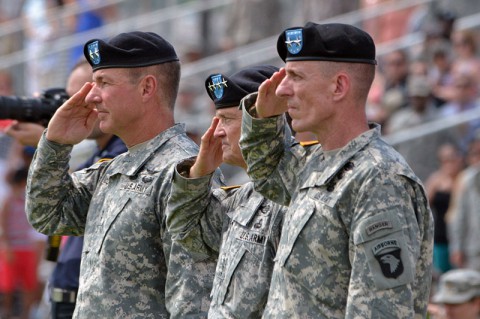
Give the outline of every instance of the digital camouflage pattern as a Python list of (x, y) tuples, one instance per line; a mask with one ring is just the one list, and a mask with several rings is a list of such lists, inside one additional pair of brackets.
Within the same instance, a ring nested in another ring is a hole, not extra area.
[(74, 318), (206, 318), (216, 260), (208, 258), (198, 259), (173, 241), (166, 230), (165, 219), (166, 202), (170, 192), (174, 164), (184, 158), (190, 157), (198, 153), (198, 147), (186, 137), (184, 125), (176, 125), (148, 141), (132, 148), (110, 161), (96, 164), (89, 168), (69, 174), (68, 165), (71, 146), (50, 142), (43, 135), (32, 163), (28, 179), (26, 208), (30, 222), (39, 231), (45, 234), (84, 235), (84, 246), (81, 265), (80, 284)]
[(210, 256), (218, 256), (218, 260), (212, 292), (212, 301), (208, 315), (209, 319), (232, 318), (261, 318), (267, 299), (273, 268), (275, 254), (279, 243), (284, 207), (269, 201), (253, 189), (253, 183), (247, 183), (238, 187), (214, 188), (210, 185), (211, 175), (193, 179), (184, 178), (179, 172), (189, 170), (193, 160), (180, 163), (174, 177), (171, 196), (167, 208), (167, 227), (174, 241), (183, 244), (186, 249), (206, 258)]
[(373, 124), (370, 130), (359, 136), (337, 152), (324, 152), (319, 144), (304, 149), (290, 139), (282, 116), (265, 119), (254, 119), (245, 111), (256, 96), (250, 96), (242, 102), (243, 113), (242, 134), (240, 141), (243, 155), (248, 164), (248, 172), (259, 192), (275, 201), (289, 206), (284, 219), (284, 224), (271, 283), (271, 291), (263, 318), (425, 318), (429, 295), (433, 244), (433, 219), (422, 185), (401, 156), (380, 138), (380, 126)]

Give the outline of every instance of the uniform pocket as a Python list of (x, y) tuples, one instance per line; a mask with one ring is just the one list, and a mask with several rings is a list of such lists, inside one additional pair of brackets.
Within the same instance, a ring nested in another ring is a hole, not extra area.
[(221, 284), (217, 291), (217, 296), (213, 296), (214, 299), (217, 300), (217, 304), (223, 304), (225, 300), (227, 293), (229, 287), (230, 287), (233, 275), (236, 269), (240, 263), (243, 257), (247, 251), (244, 247), (239, 248), (232, 257), (231, 260), (227, 266), (226, 272)]
[(117, 210), (112, 212), (111, 216), (102, 217), (100, 222), (101, 224), (99, 228), (101, 230), (102, 234), (102, 238), (97, 250), (97, 255), (101, 251), (104, 242), (115, 221), (118, 217), (121, 212), (123, 211), (130, 199), (129, 197), (123, 197), (120, 201), (119, 205), (117, 206)]
[(285, 226), (284, 231), (280, 240), (282, 244), (278, 248), (276, 260), (278, 265), (284, 269), (283, 273), (286, 277), (287, 281), (299, 283), (301, 287), (307, 289), (309, 293), (315, 296), (325, 296), (326, 291), (323, 287), (326, 281), (331, 277), (332, 271), (323, 257), (324, 247), (328, 242), (328, 232), (318, 231), (317, 225), (325, 225), (329, 220), (319, 211), (317, 211), (315, 204), (307, 198), (294, 208), (293, 213), (289, 218), (292, 222)]

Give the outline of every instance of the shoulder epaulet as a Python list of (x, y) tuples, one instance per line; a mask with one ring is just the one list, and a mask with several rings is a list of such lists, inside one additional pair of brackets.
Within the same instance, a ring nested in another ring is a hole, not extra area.
[(311, 140), (313, 141), (302, 141), (301, 140), (300, 145), (306, 147), (304, 146), (309, 146), (319, 144), (319, 142), (315, 140)]
[(227, 186), (219, 187), (223, 190), (226, 191), (234, 189), (239, 188), (242, 186), (240, 185), (233, 185), (231, 186)]
[(102, 163), (103, 162), (110, 161), (113, 159), (111, 158), (102, 158), (98, 160), (97, 163)]

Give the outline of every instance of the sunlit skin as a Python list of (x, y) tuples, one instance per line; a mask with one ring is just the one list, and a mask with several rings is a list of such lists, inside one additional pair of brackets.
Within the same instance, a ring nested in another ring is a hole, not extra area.
[(86, 102), (95, 104), (100, 124), (100, 129), (104, 132), (120, 135), (131, 128), (136, 126), (136, 123), (141, 123), (145, 115), (144, 111), (141, 106), (138, 90), (142, 90), (138, 83), (131, 83), (126, 70), (122, 69), (102, 69), (95, 72), (93, 76), (93, 80), (94, 86), (86, 97)]
[(359, 100), (353, 96), (351, 87), (353, 82), (350, 75), (345, 71), (337, 71), (328, 78), (324, 76), (323, 68), (326, 66), (325, 62), (313, 61), (294, 61), (286, 63), (285, 68), (276, 73), (260, 86), (257, 101), (257, 112), (260, 119), (281, 114), (287, 110), (292, 118), (292, 128), (298, 132), (305, 132), (309, 131), (316, 135), (325, 150), (330, 150), (340, 148), (356, 137), (369, 129), (367, 122), (365, 110), (365, 101)]
[(218, 124), (214, 132), (214, 137), (222, 140), (223, 162), (246, 169), (247, 167), (240, 150), (239, 143), (241, 128), (241, 123), (242, 111), (237, 108), (239, 107), (228, 108), (220, 109), (216, 111), (216, 117), (219, 119)]
[(128, 147), (136, 145), (151, 139), (166, 129), (174, 125), (173, 111), (162, 98), (158, 86), (158, 81), (152, 74), (147, 74), (134, 81), (129, 79), (129, 71), (125, 69), (102, 69), (94, 72), (93, 77), (94, 83), (87, 83), (74, 95), (58, 109), (50, 122), (46, 136), (48, 140), (64, 144), (76, 144), (91, 135), (98, 117), (100, 128), (103, 132), (114, 134), (121, 138)]
[[(321, 76), (318, 67), (318, 63), (305, 62), (301, 63), (289, 63), (286, 68), (286, 75), (279, 85), (276, 91), (276, 96), (285, 97), (288, 101), (287, 106), (287, 110), (292, 119), (292, 127), (295, 131), (300, 132), (311, 131), (318, 135), (318, 123), (330, 121), (335, 114), (334, 110), (330, 101), (331, 96), (328, 91), (319, 88), (328, 88), (330, 81)], [(322, 108), (312, 107), (316, 105), (322, 105)]]
[(242, 111), (235, 107), (230, 107), (216, 110), (216, 115), (213, 119), (211, 125), (202, 137), (201, 141), (200, 150), (195, 163), (191, 166), (189, 177), (196, 178), (210, 174), (223, 162), (246, 169), (247, 166), (241, 154), (239, 142), (241, 131), (241, 121)]

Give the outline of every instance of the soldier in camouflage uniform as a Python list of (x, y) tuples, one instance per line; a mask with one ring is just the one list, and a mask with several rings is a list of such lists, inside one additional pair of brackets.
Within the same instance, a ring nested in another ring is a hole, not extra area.
[(198, 158), (183, 161), (178, 164), (167, 209), (167, 227), (175, 241), (183, 244), (188, 250), (197, 254), (219, 256), (212, 292), (212, 301), (209, 311), (209, 318), (261, 318), (267, 299), (273, 266), (273, 261), (279, 240), (284, 207), (267, 200), (253, 189), (253, 183), (249, 182), (241, 186), (232, 187), (212, 188), (210, 182), (213, 172), (223, 162), (246, 169), (246, 164), (242, 156), (238, 145), (242, 113), (238, 108), (241, 99), (248, 94), (257, 91), (260, 84), (271, 76), (279, 68), (263, 65), (243, 69), (230, 77), (220, 74), (213, 74), (206, 79), (205, 86), (210, 98), (215, 102), (216, 114), (211, 126), (203, 136)]
[[(88, 41), (84, 48), (85, 55), (93, 69), (93, 82), (85, 85), (57, 110), (41, 140), (30, 170), (27, 189), (27, 214), (34, 228), (45, 234), (84, 235), (84, 244), (80, 274), (80, 284), (74, 318), (205, 318), (209, 304), (209, 298), (216, 262), (213, 258), (193, 256), (181, 246), (172, 241), (165, 225), (165, 210), (175, 163), (198, 153), (198, 147), (186, 136), (184, 125), (174, 125), (173, 111), (180, 75), (180, 65), (173, 47), (157, 34), (146, 32), (121, 33), (107, 42), (97, 39)], [(68, 174), (68, 161), (72, 146), (89, 135), (98, 117), (100, 130), (120, 136), (129, 150), (110, 161), (97, 163), (89, 168)], [(213, 180), (217, 181), (219, 177), (216, 173)]]
[(438, 288), (435, 294), (432, 298), (432, 302), (429, 306), (429, 313), (435, 319), (476, 319), (480, 318), (480, 272), (472, 269), (456, 269), (445, 272), (441, 275), (439, 281)]
[[(277, 49), (286, 66), (260, 86), (258, 95), (249, 95), (242, 101), (243, 117), (240, 145), (248, 167), (248, 172), (259, 192), (276, 202), (290, 206), (285, 216), (264, 318), (424, 318), (430, 290), (433, 241), (433, 222), (423, 186), (401, 156), (381, 139), (379, 125), (368, 122), (365, 112), (365, 102), (375, 71), (375, 46), (370, 36), (356, 27), (342, 24), (330, 24), (320, 25), (309, 22), (303, 27), (286, 29), (279, 37)], [(282, 114), (286, 111), (291, 115), (293, 129), (298, 132), (309, 131), (314, 132), (320, 143), (306, 148), (292, 142)]]

